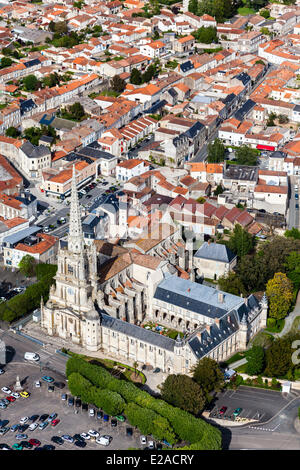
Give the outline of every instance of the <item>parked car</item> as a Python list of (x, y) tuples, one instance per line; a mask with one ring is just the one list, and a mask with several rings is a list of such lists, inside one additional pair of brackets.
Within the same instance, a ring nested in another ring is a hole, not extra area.
[(4, 387), (1, 388), (1, 391), (4, 393), (9, 395), (13, 393), (12, 392), (9, 388), (4, 386)]
[(2, 427), (0, 430), (0, 436), (2, 436), (6, 434), (9, 430), (11, 428), (7, 427)]
[(223, 406), (220, 410), (219, 413), (220, 415), (224, 415), (227, 409), (227, 406)]
[(62, 394), (61, 396), (61, 400), (64, 401), (68, 400), (67, 399), (67, 394)]
[(53, 413), (50, 415), (49, 416), (47, 420), (49, 422), (50, 422), (54, 419), (57, 418), (57, 413)]
[(140, 437), (140, 442), (142, 445), (146, 445), (147, 444), (147, 440), (146, 436), (142, 435)]
[(101, 445), (108, 446), (112, 440), (112, 437), (107, 435), (102, 435), (104, 436), (99, 437), (96, 439), (96, 443), (100, 444)]
[(39, 430), (43, 430), (47, 427), (49, 423), (46, 421), (45, 421), (39, 424)]
[(99, 437), (99, 433), (97, 431), (93, 430), (89, 430), (88, 433), (90, 437), (95, 437), (95, 438)]
[(60, 419), (53, 419), (51, 422), (51, 426), (53, 426), (54, 427), (58, 425), (60, 421)]
[(81, 407), (81, 399), (77, 398), (75, 401), (75, 407)]
[(240, 415), (242, 411), (242, 408), (238, 407), (240, 408), (236, 408), (233, 413), (233, 416), (236, 417)]
[(26, 391), (22, 391), (21, 393), (20, 391), (20, 396), (23, 398), (28, 398), (30, 397), (30, 393)]
[(65, 441), (71, 443), (75, 442), (74, 441), (73, 437), (69, 435), (65, 434), (66, 435), (62, 435), (61, 438)]
[(54, 386), (53, 385), (49, 385), (48, 388), (48, 392), (54, 392)]
[(27, 416), (23, 417), (22, 417), (19, 422), (21, 423), (19, 424), (25, 424), (29, 419), (29, 417)]
[(133, 429), (129, 427), (127, 427), (126, 430), (126, 435), (128, 436), (132, 436), (133, 434)]
[(41, 442), (39, 440), (35, 439), (30, 439), (29, 442), (30, 443), (34, 446), (37, 447), (41, 445)]
[(118, 421), (115, 419), (111, 419), (111, 426), (113, 427), (117, 427), (117, 425)]
[(16, 443), (12, 445), (12, 449), (15, 450), (23, 450), (23, 446), (19, 443)]
[(31, 424), (30, 424), (28, 429), (31, 431), (33, 431), (39, 426), (38, 423), (33, 423)]
[(3, 375), (5, 372), (3, 369), (0, 369), (0, 375)]
[(68, 405), (70, 406), (74, 406), (74, 398), (73, 397), (69, 397), (68, 401)]
[(89, 411), (89, 416), (94, 417), (95, 415), (95, 410), (92, 408), (90, 408)]
[(115, 416), (115, 419), (121, 422), (124, 422), (125, 421), (125, 417), (122, 415), (119, 415)]
[(63, 389), (65, 386), (66, 385), (62, 382), (54, 382), (53, 385), (60, 389)]
[(35, 388), (40, 388), (41, 386), (41, 382), (40, 381), (36, 381), (34, 385), (35, 385)]
[(63, 445), (64, 442), (62, 438), (58, 436), (52, 436), (51, 441), (59, 445)]
[(47, 418), (48, 420), (49, 415), (48, 414), (44, 414), (40, 416), (39, 421), (40, 422), (42, 422), (46, 420)]
[(22, 434), (17, 434), (15, 437), (16, 440), (23, 440), (23, 439), (25, 440), (29, 437), (25, 434), (21, 433)]
[(83, 448), (87, 446), (85, 445), (87, 445), (85, 441), (80, 440), (76, 440), (75, 442), (74, 440), (74, 445), (76, 445), (78, 447)]
[(23, 447), (24, 448), (28, 449), (32, 449), (33, 445), (28, 441), (21, 441), (20, 443)]
[(55, 382), (54, 381), (54, 379), (52, 377), (48, 376), (43, 376), (42, 379), (43, 380), (49, 383)]
[(99, 420), (103, 418), (103, 412), (101, 411), (97, 411), (96, 416), (98, 420), (99, 418)]
[(15, 432), (19, 429), (19, 425), (17, 424), (13, 425), (12, 425), (10, 429), (11, 432)]
[(149, 441), (148, 445), (148, 449), (151, 450), (155, 449), (155, 446), (154, 441)]
[(48, 451), (55, 450), (55, 446), (54, 446), (50, 444), (46, 444), (41, 448), (44, 450)]
[(153, 373), (159, 373), (160, 372), (160, 368), (155, 368), (153, 371)]
[(7, 397), (7, 400), (11, 403), (15, 401), (16, 401), (16, 397), (15, 399), (14, 397), (10, 395), (10, 396)]
[(105, 414), (104, 413), (103, 420), (104, 422), (108, 422), (109, 420), (109, 416)]
[(36, 421), (39, 417), (39, 415), (32, 415), (29, 419), (32, 423)]
[(90, 439), (90, 435), (88, 433), (84, 433), (84, 432), (79, 435), (85, 440), (89, 440)]

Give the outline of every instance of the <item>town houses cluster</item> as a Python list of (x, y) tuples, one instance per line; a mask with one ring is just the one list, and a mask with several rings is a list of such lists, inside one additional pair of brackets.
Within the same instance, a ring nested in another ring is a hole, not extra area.
[[(299, 208), (294, 188), (300, 181), (300, 0), (290, 5), (271, 3), (253, 14), (236, 16), (221, 23), (208, 14), (198, 16), (190, 12), (187, 0), (170, 6), (142, 0), (74, 2), (70, 0), (33, 2), (17, 0), (0, 4), (0, 250), (5, 268), (17, 268), (24, 256), (30, 255), (38, 262), (57, 264), (58, 270), (46, 304), (41, 303), (40, 327), (45, 334), (59, 336), (92, 351), (101, 350), (124, 360), (150, 364), (168, 373), (188, 373), (192, 365), (205, 355), (221, 361), (236, 351), (244, 349), (254, 334), (266, 325), (268, 302), (265, 296), (244, 298), (218, 290), (217, 279), (235, 270), (237, 257), (225, 244), (216, 243), (239, 226), (261, 241), (299, 223)], [(239, 149), (251, 149), (256, 156), (255, 164), (239, 162)], [(176, 340), (159, 333), (154, 325), (178, 331)], [(198, 32), (214, 31), (213, 43), (201, 42)], [(223, 148), (223, 158), (214, 157), (213, 146)]]

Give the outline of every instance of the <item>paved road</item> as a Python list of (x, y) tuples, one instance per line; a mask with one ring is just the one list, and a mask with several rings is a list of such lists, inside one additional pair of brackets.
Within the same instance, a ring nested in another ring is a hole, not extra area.
[(24, 360), (24, 353), (28, 351), (31, 352), (36, 352), (40, 357), (40, 362), (36, 367), (40, 367), (40, 363), (44, 367), (48, 367), (55, 370), (64, 375), (65, 375), (65, 366), (67, 358), (55, 352), (56, 348), (50, 344), (45, 347), (11, 331), (1, 331), (0, 338), (6, 345), (7, 360), (8, 364), (18, 364), (22, 363), (27, 364), (27, 361)]
[[(289, 215), (288, 228), (290, 229), (294, 227), (299, 229), (300, 227), (299, 208), (295, 208), (297, 203), (299, 207), (299, 198), (297, 201), (295, 198), (295, 192), (294, 185), (292, 182), (291, 187), (291, 195), (289, 203)], [(299, 190), (297, 192), (299, 195)]]
[(296, 317), (300, 316), (300, 292), (299, 290), (297, 297), (296, 304), (294, 309), (293, 312), (291, 312), (285, 320), (285, 324), (283, 330), (279, 333), (275, 334), (275, 336), (277, 336), (281, 337), (288, 333)]

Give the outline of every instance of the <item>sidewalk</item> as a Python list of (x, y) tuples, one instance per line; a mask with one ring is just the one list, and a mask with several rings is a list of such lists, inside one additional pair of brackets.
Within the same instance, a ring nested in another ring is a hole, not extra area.
[(281, 337), (288, 333), (296, 317), (300, 316), (300, 290), (299, 290), (296, 301), (295, 307), (293, 311), (285, 318), (285, 323), (284, 327), (280, 333), (276, 333), (275, 336)]

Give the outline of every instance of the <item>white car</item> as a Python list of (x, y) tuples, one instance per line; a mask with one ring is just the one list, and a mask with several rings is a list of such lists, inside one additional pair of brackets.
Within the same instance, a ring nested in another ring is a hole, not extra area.
[(81, 433), (80, 435), (83, 439), (88, 440), (90, 439), (90, 435), (86, 433), (82, 432), (84, 433)]
[(8, 394), (8, 395), (12, 394), (12, 391), (7, 387), (2, 387), (1, 390), (2, 392)]
[(25, 416), (26, 417), (22, 417), (20, 420), (20, 424), (25, 424), (29, 419), (29, 417)]
[(31, 431), (33, 431), (37, 428), (39, 424), (37, 423), (34, 423), (30, 424), (28, 429)]
[(151, 449), (155, 449), (154, 441), (149, 441), (148, 445), (148, 449), (153, 450)]
[(35, 383), (35, 387), (38, 388), (42, 387), (41, 386), (41, 382), (40, 381), (36, 381)]
[(12, 396), (17, 399), (20, 398), (20, 394), (18, 392), (15, 392), (11, 393), (11, 395)]
[(93, 430), (89, 430), (88, 433), (90, 437), (98, 438), (99, 437), (99, 433), (97, 431)]
[(92, 407), (90, 410), (89, 408), (89, 415), (91, 416), (95, 416), (95, 411)]
[(100, 444), (101, 445), (108, 446), (110, 443), (112, 439), (111, 436), (104, 435), (96, 439), (96, 443)]
[(140, 436), (140, 441), (142, 445), (146, 445), (147, 443), (147, 438), (143, 435)]
[(0, 369), (0, 375), (4, 374), (6, 372), (2, 369)]

